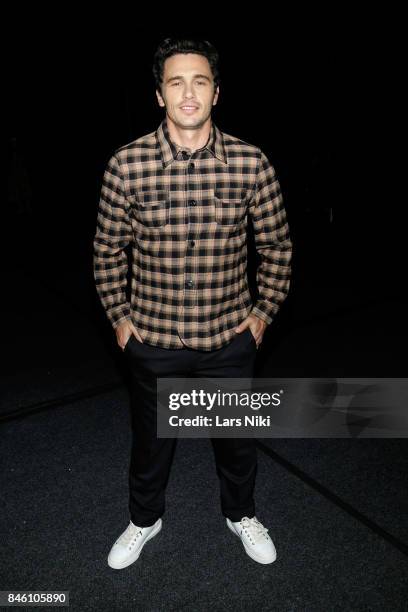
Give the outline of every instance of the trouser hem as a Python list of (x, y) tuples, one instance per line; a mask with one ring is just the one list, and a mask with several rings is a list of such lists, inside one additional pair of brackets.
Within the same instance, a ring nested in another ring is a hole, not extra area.
[(157, 517), (152, 519), (148, 518), (150, 519), (144, 518), (145, 519), (135, 516), (130, 515), (130, 519), (134, 525), (138, 526), (143, 528), (153, 526), (162, 515), (158, 516)]
[(232, 522), (239, 522), (245, 516), (249, 518), (253, 518), (255, 516), (255, 512), (254, 509), (249, 509), (247, 510), (240, 510), (239, 512), (235, 513), (222, 513), (225, 518), (229, 518)]

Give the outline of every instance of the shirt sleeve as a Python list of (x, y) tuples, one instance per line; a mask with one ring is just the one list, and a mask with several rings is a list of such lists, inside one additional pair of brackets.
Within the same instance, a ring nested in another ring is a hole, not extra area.
[(292, 244), (280, 187), (275, 171), (265, 154), (261, 151), (254, 193), (249, 206), (249, 213), (253, 221), (255, 245), (261, 260), (257, 270), (257, 282), (259, 297), (251, 312), (268, 324), (270, 324), (288, 294), (290, 282), (292, 251)]
[(95, 237), (93, 243), (93, 267), (97, 293), (114, 330), (124, 320), (131, 320), (130, 307), (126, 297), (126, 293), (128, 262), (124, 249), (132, 239), (132, 229), (129, 217), (129, 204), (125, 195), (123, 178), (118, 160), (114, 154), (107, 164), (103, 178), (98, 211)]

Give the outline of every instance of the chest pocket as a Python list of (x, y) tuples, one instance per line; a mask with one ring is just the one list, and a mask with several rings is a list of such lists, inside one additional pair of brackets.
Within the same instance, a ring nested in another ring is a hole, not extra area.
[(170, 215), (170, 197), (168, 191), (164, 190), (150, 190), (152, 191), (142, 192), (137, 195), (136, 201), (134, 207), (134, 213), (137, 220), (143, 225), (150, 228), (161, 227), (169, 223)]
[(247, 212), (246, 201), (246, 193), (245, 189), (218, 188), (214, 190), (215, 216), (217, 223), (222, 226), (230, 226), (237, 225), (244, 221)]

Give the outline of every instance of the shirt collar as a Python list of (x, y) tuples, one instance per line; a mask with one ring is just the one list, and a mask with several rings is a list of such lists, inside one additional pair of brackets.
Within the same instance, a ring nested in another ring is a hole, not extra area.
[[(166, 118), (164, 118), (156, 132), (156, 139), (161, 152), (162, 160), (164, 167), (176, 159), (178, 152), (184, 148), (171, 141)], [(222, 133), (212, 121), (209, 140), (203, 149), (208, 149), (216, 158), (225, 163), (227, 163), (227, 159), (224, 141)]]

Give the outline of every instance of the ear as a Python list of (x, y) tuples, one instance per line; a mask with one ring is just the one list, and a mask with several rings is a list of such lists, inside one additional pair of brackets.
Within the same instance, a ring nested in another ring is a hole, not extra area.
[(165, 105), (165, 103), (159, 91), (156, 88), (156, 95), (158, 102), (161, 107), (164, 107)]
[(217, 103), (219, 95), (219, 87), (218, 85), (215, 91), (213, 102), (213, 106), (215, 106)]

